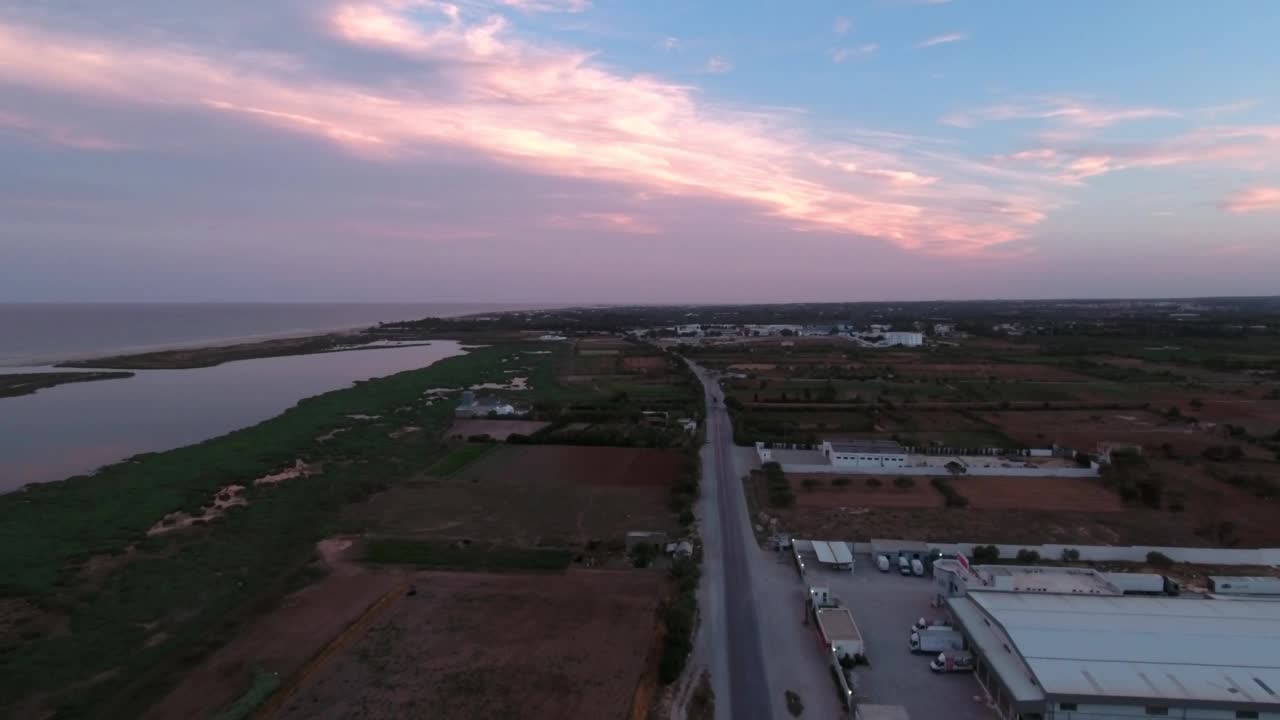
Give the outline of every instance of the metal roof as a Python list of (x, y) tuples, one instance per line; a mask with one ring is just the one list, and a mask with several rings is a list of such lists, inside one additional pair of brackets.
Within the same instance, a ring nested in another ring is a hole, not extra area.
[(1146, 597), (999, 593), (977, 591), (967, 597), (1002, 627), (1046, 694), (1058, 697), (1106, 697), (1133, 701), (1150, 700), (1280, 707), (1280, 604), (1254, 601), (1223, 602), (1213, 600)]
[(846, 440), (829, 441), (832, 451), (843, 453), (892, 454), (905, 454), (905, 449), (898, 442), (880, 439), (860, 439), (856, 440)]
[(842, 607), (829, 607), (816, 610), (817, 619), (825, 637), (828, 641), (847, 640), (861, 640), (860, 634), (849, 610)]
[(833, 564), (837, 562), (836, 558), (827, 542), (814, 540), (812, 546), (817, 557), (821, 563)]
[(838, 541), (831, 541), (829, 546), (835, 557), (836, 562), (843, 564), (849, 564), (854, 562), (852, 553), (847, 543)]

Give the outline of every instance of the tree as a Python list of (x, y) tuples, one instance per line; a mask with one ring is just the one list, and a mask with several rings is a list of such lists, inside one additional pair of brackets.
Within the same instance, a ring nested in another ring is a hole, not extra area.
[(1032, 564), (1039, 562), (1040, 558), (1038, 551), (1027, 549), (1020, 549), (1016, 556), (1016, 560), (1021, 563)]
[(1064, 562), (1077, 562), (1080, 558), (1080, 552), (1074, 548), (1064, 548), (1062, 552), (1062, 558)]
[(807, 491), (812, 491), (818, 487), (821, 483), (819, 479), (812, 477), (805, 477), (802, 481), (802, 486)]
[(1173, 563), (1172, 559), (1160, 552), (1156, 551), (1152, 551), (1147, 554), (1146, 559), (1148, 564), (1160, 567), (1167, 567), (1172, 565)]
[(631, 552), (631, 559), (634, 567), (639, 568), (646, 568), (651, 564), (656, 554), (656, 549), (651, 543), (642, 543), (635, 546)]
[(1192, 398), (1189, 402), (1190, 407), (1195, 410), (1201, 410), (1204, 406), (1204, 402), (1199, 398)]

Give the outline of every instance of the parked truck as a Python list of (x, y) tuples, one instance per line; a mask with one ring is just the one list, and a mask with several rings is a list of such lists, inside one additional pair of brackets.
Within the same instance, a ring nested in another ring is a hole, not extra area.
[(1106, 579), (1121, 590), (1125, 595), (1162, 595), (1177, 596), (1180, 592), (1179, 584), (1163, 575), (1151, 573), (1108, 572), (1103, 574)]
[(930, 626), (917, 631), (912, 631), (909, 636), (909, 648), (912, 653), (921, 654), (934, 654), (947, 651), (956, 651), (964, 649), (964, 639), (959, 630), (949, 626)]

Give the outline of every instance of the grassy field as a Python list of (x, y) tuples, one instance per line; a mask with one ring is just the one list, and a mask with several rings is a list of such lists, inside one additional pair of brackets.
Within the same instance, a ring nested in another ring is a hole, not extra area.
[(370, 563), (406, 564), (428, 569), (486, 571), (511, 570), (563, 570), (569, 566), (573, 555), (566, 549), (530, 548), (484, 544), (460, 544), (456, 542), (394, 539), (377, 539), (366, 542), (364, 559)]
[(466, 466), (484, 456), (493, 450), (495, 446), (486, 444), (469, 444), (459, 446), (450, 451), (447, 455), (434, 463), (428, 468), (428, 473), (439, 476), (451, 475)]
[(69, 383), (131, 378), (135, 374), (131, 372), (57, 372), (55, 373), (28, 373), (0, 374), (0, 398), (11, 397), (35, 393), (39, 390)]
[[(58, 717), (134, 717), (182, 673), (264, 608), (306, 582), (316, 542), (339, 528), (343, 508), (419, 471), (424, 460), (440, 454), (437, 438), (452, 421), (452, 406), (420, 402), (426, 389), (503, 381), (515, 358), (528, 369), (534, 389), (530, 399), (554, 395), (556, 355), (521, 355), (521, 346), (493, 346), (436, 364), (308, 399), (274, 419), (203, 443), (111, 465), (94, 476), (40, 485), (0, 497), (0, 589), (5, 597), (0, 639), (0, 715), (34, 715), (38, 708), (57, 708)], [(146, 533), (162, 516), (175, 511), (196, 511), (232, 483), (245, 486), (246, 506), (232, 508), (214, 523), (160, 536)], [(319, 475), (272, 485), (255, 485), (253, 480), (292, 464), (298, 459), (324, 467)], [(408, 424), (427, 430), (392, 439), (392, 432)], [(381, 417), (378, 421), (352, 422), (353, 413)]]

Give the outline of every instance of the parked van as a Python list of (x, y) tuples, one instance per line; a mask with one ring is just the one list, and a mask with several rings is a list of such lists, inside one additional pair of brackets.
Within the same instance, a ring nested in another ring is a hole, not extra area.
[(921, 560), (917, 558), (911, 560), (911, 569), (913, 574), (919, 577), (924, 575), (924, 566)]
[(904, 555), (899, 555), (898, 560), (898, 568), (901, 575), (906, 576), (910, 576), (912, 573), (910, 560)]

